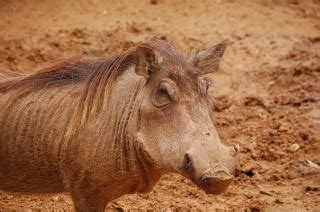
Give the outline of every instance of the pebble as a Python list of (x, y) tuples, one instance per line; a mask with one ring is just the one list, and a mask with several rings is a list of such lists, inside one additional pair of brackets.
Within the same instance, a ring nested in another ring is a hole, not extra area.
[(264, 190), (260, 190), (260, 193), (263, 194), (270, 196), (272, 196), (272, 193), (269, 192)]
[(273, 202), (280, 204), (283, 204), (285, 202), (281, 201), (283, 200), (277, 199)]
[(300, 148), (299, 144), (295, 144), (297, 143), (293, 144), (288, 148), (289, 153), (290, 152), (295, 152), (299, 150)]
[(254, 168), (254, 165), (250, 163), (251, 164), (247, 164), (243, 165), (242, 169), (240, 170), (244, 173), (252, 172)]
[(251, 193), (246, 193), (244, 195), (249, 199), (251, 199), (255, 196)]
[(260, 164), (260, 168), (259, 173), (264, 173), (269, 170), (269, 167), (268, 166), (264, 164)]
[(306, 160), (309, 166), (313, 168), (318, 168), (319, 170), (320, 166), (319, 165), (309, 160)]
[(11, 195), (7, 195), (7, 197), (6, 195), (4, 199), (8, 200), (12, 200), (14, 197)]
[(57, 202), (62, 202), (65, 200), (59, 195), (57, 195), (52, 198), (52, 199)]

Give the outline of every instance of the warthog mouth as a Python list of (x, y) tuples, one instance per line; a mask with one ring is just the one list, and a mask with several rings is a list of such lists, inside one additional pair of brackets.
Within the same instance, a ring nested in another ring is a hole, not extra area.
[(225, 167), (221, 166), (218, 166), (213, 169), (210, 168), (210, 169), (206, 171), (200, 179), (198, 185), (198, 186), (208, 194), (219, 194), (225, 191), (233, 180), (234, 176), (230, 174), (230, 170)]

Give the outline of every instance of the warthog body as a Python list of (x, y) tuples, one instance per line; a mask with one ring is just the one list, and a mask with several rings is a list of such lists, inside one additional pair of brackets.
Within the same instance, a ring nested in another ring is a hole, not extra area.
[(208, 83), (201, 75), (218, 70), (219, 61), (226, 47), (225, 42), (197, 54), (184, 54), (168, 43), (160, 40), (151, 40), (141, 43), (125, 52), (112, 57), (86, 60), (68, 60), (28, 76), (15, 76), (0, 83), (0, 189), (4, 190), (32, 192), (52, 192), (69, 191), (73, 199), (76, 211), (103, 211), (108, 202), (124, 194), (150, 191), (163, 173), (170, 172), (179, 173), (190, 179), (208, 193), (218, 194), (225, 190), (230, 183), (237, 163), (236, 158), (237, 147), (225, 147), (221, 142), (213, 124), (211, 107), (207, 95)]

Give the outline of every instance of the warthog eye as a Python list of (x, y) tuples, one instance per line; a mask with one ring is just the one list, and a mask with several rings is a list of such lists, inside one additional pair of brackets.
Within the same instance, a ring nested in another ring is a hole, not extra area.
[(160, 84), (159, 89), (159, 93), (163, 95), (168, 95), (168, 92), (166, 87), (164, 86), (166, 85)]
[(157, 88), (155, 93), (153, 95), (153, 101), (152, 99), (153, 104), (157, 107), (163, 107), (175, 100), (175, 91), (174, 87), (168, 82), (165, 81), (161, 82)]

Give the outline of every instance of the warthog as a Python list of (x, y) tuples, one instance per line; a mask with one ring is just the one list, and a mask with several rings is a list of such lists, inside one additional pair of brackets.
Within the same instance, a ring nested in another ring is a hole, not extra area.
[(239, 146), (227, 147), (222, 144), (213, 123), (212, 108), (208, 96), (209, 83), (203, 75), (217, 70), (227, 43), (222, 43), (195, 54), (188, 54), (180, 51), (166, 41), (149, 39), (122, 53), (111, 57), (90, 59), (74, 59), (61, 62), (32, 75), (17, 77), (0, 83), (0, 190), (32, 192), (54, 192), (69, 191), (77, 211), (103, 211), (108, 203), (124, 194), (139, 192), (149, 192), (162, 174), (170, 172), (179, 173), (190, 179), (207, 193), (218, 194), (224, 191), (232, 180), (237, 165)]

